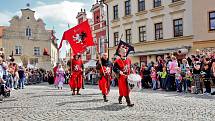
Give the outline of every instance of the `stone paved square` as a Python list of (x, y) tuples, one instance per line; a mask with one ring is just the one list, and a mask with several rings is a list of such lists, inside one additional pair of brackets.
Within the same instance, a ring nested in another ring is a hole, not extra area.
[(67, 85), (63, 90), (59, 90), (53, 87), (46, 84), (41, 84), (39, 85), (28, 86), (23, 90), (17, 90), (13, 91), (11, 97), (5, 99), (4, 103), (0, 103), (0, 121), (126, 121), (185, 121), (214, 121), (215, 117), (215, 97), (213, 96), (199, 95), (187, 94), (172, 92), (155, 91), (147, 90), (143, 90), (140, 92), (131, 92), (131, 99), (135, 106), (131, 108), (126, 106), (125, 99), (122, 105), (117, 104), (118, 92), (117, 88), (112, 88), (108, 98), (110, 102), (104, 103), (100, 91), (97, 86), (86, 86), (87, 89), (81, 90), (82, 95), (78, 96), (72, 96), (70, 90)]

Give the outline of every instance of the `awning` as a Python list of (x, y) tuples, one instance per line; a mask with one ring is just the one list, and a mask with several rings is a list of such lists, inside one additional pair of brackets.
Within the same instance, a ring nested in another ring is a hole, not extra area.
[(96, 66), (97, 61), (95, 60), (89, 60), (88, 62), (84, 64), (84, 67), (87, 68), (95, 68)]
[(152, 55), (154, 55), (163, 54), (175, 52), (181, 49), (188, 49), (188, 50), (192, 47), (190, 46), (184, 46), (186, 47), (177, 48), (179, 47), (175, 48), (171, 48), (161, 49), (153, 50), (141, 51), (137, 51), (134, 53), (130, 55), (137, 56)]

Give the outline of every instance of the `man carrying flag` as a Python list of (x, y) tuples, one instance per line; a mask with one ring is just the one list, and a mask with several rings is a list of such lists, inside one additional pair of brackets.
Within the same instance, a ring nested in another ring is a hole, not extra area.
[(119, 95), (119, 99), (118, 97), (119, 104), (122, 104), (122, 100), (123, 96), (125, 97), (127, 104), (127, 106), (132, 107), (135, 105), (131, 103), (129, 95), (130, 91), (128, 85), (127, 79), (129, 74), (130, 74), (131, 70), (131, 60), (126, 56), (128, 55), (130, 51), (134, 51), (134, 48), (130, 45), (122, 41), (120, 41), (119, 45), (116, 51), (116, 55), (120, 56), (115, 60), (113, 68), (113, 70), (118, 76), (119, 74), (118, 79)]
[(59, 50), (62, 46), (63, 40), (67, 40), (71, 47), (73, 52), (72, 54), (74, 55), (74, 59), (72, 59), (71, 64), (71, 75), (69, 84), (73, 92), (72, 94), (75, 95), (75, 91), (77, 88), (77, 95), (80, 95), (79, 91), (82, 86), (83, 80), (83, 63), (79, 54), (81, 54), (85, 52), (87, 48), (87, 47), (95, 45), (94, 44), (92, 34), (88, 20), (85, 21), (70, 29), (64, 32), (59, 48)]
[(110, 86), (111, 74), (111, 70), (112, 64), (108, 59), (108, 55), (107, 53), (103, 53), (102, 56), (101, 60), (100, 58), (99, 61), (97, 63), (97, 70), (99, 70), (101, 78), (100, 76), (99, 85), (99, 87), (102, 92), (104, 100), (104, 102), (108, 102), (107, 98), (106, 97), (108, 94), (110, 90)]

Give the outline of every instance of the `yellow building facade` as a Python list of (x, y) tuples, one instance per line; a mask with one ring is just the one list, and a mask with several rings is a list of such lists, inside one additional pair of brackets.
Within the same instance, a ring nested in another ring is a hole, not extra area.
[(22, 13), (21, 17), (17, 16), (15, 16), (8, 22), (10, 22), (10, 26), (9, 26), (4, 29), (3, 28), (2, 46), (4, 49), (4, 51), (6, 58), (13, 53), (15, 60), (16, 63), (21, 64), (27, 63), (29, 65), (34, 66), (38, 68), (42, 68), (48, 70), (52, 70), (53, 66), (57, 63), (58, 59), (58, 55), (56, 38), (54, 36), (54, 31), (52, 30), (46, 30), (45, 28), (45, 24), (42, 19), (35, 19), (35, 11), (32, 10), (28, 8), (26, 9), (21, 9), (21, 13)]
[(105, 0), (105, 2), (108, 6), (109, 28), (109, 46), (110, 56), (114, 55), (117, 46), (117, 42), (121, 39), (129, 43), (135, 47), (135, 53), (130, 55), (132, 59), (133, 63), (139, 63), (144, 62), (148, 63), (152, 61), (156, 62), (156, 57), (159, 56), (164, 57), (170, 53), (179, 51), (180, 50), (187, 50), (189, 55), (193, 53), (197, 49), (199, 49), (211, 47), (215, 47), (215, 19), (212, 17), (215, 16), (215, 1), (211, 0), (149, 0)]

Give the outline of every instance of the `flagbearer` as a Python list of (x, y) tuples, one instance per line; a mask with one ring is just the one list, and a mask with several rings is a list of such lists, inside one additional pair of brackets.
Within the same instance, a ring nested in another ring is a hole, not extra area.
[(115, 59), (113, 70), (118, 76), (118, 80), (119, 94), (119, 99), (118, 97), (119, 104), (122, 104), (122, 100), (123, 96), (125, 97), (127, 104), (127, 106), (132, 107), (135, 105), (131, 103), (129, 95), (130, 90), (129, 89), (128, 85), (127, 78), (130, 73), (131, 69), (130, 70), (131, 66), (131, 61), (128, 57), (127, 59), (127, 54), (128, 48), (124, 47), (120, 47), (119, 49), (118, 47), (118, 52), (117, 52), (119, 56), (116, 60)]
[(73, 91), (72, 95), (75, 95), (75, 89), (76, 91), (77, 89), (77, 93), (76, 94), (79, 95), (81, 94), (79, 93), (81, 86), (82, 88), (83, 78), (83, 61), (81, 59), (80, 55), (76, 54), (78, 55), (74, 55), (74, 59), (72, 59), (72, 62), (71, 65), (72, 63), (71, 67), (72, 65), (71, 72), (71, 76), (69, 84), (71, 88), (72, 92)]
[(108, 54), (107, 53), (103, 53), (102, 56), (101, 61), (99, 58), (99, 61), (97, 63), (97, 70), (99, 70), (101, 78), (100, 77), (99, 83), (99, 87), (102, 92), (104, 100), (104, 102), (108, 102), (107, 98), (106, 97), (108, 94), (110, 90), (110, 86), (111, 74), (111, 70), (112, 64), (109, 60), (108, 58)]

